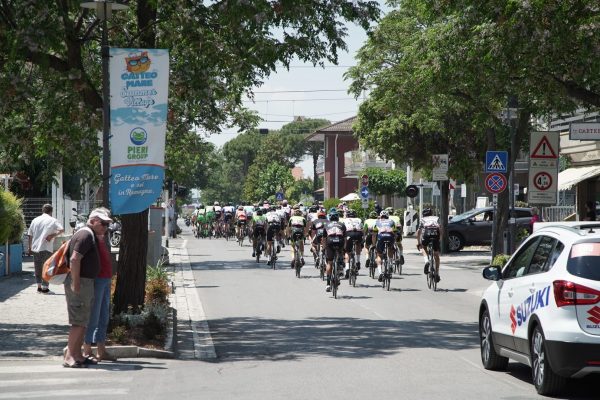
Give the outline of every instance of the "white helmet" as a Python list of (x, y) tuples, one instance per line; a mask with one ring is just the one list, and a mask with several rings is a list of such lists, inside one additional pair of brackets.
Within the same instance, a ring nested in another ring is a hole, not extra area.
[(214, 206), (219, 206), (219, 202), (217, 201), (215, 201), (214, 204)]
[(382, 210), (380, 213), (380, 217), (389, 218), (389, 212), (386, 210)]

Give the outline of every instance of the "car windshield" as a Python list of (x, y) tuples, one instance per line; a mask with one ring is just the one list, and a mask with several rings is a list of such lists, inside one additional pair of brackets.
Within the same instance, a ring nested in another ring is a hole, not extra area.
[(471, 218), (478, 213), (481, 212), (481, 209), (474, 209), (455, 216), (451, 219), (451, 222), (459, 222)]
[(585, 242), (573, 244), (567, 265), (567, 269), (570, 274), (580, 277), (597, 281), (600, 281), (600, 242)]

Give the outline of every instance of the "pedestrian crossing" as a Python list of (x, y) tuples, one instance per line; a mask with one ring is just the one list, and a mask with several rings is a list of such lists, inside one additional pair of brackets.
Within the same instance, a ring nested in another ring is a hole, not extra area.
[(0, 400), (17, 399), (46, 399), (79, 397), (84, 396), (88, 399), (127, 398), (134, 387), (133, 382), (134, 378), (130, 372), (140, 368), (139, 366), (120, 363), (102, 364), (79, 369), (69, 369), (62, 367), (61, 361), (52, 361), (52, 364), (42, 363), (36, 361), (20, 362), (16, 366), (14, 362), (5, 361), (0, 367)]

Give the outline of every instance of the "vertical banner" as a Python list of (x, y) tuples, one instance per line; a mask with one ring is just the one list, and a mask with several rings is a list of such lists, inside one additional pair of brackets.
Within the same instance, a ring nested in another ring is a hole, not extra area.
[(110, 201), (113, 215), (128, 214), (140, 212), (148, 208), (161, 194), (164, 177), (164, 159), (167, 113), (169, 70), (169, 50), (159, 49), (132, 49), (110, 48), (110, 84), (111, 158)]

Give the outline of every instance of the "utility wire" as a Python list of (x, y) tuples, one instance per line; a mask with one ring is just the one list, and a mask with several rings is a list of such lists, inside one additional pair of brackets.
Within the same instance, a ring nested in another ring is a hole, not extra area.
[(304, 93), (325, 92), (347, 92), (347, 89), (316, 89), (312, 90), (292, 90), (270, 91), (258, 91), (252, 92), (255, 94), (268, 94), (289, 93)]
[(266, 103), (273, 102), (285, 102), (308, 101), (336, 101), (347, 100), (360, 101), (360, 99), (356, 99), (353, 97), (349, 98), (323, 98), (301, 99), (283, 99), (261, 100), (243, 100), (243, 102), (248, 103), (257, 103), (262, 102)]

